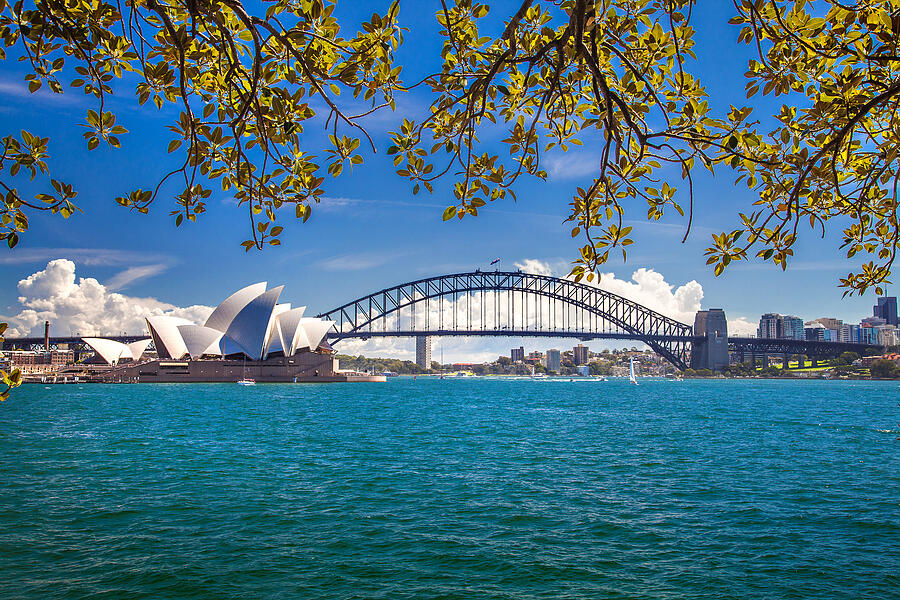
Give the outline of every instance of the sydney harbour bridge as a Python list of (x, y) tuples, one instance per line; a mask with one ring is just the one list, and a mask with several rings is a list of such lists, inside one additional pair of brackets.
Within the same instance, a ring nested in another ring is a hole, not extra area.
[[(802, 354), (816, 360), (836, 357), (847, 350), (862, 354), (882, 351), (876, 346), (854, 343), (736, 337), (728, 336), (724, 310), (714, 309), (699, 312), (693, 324), (686, 324), (591, 284), (529, 272), (477, 271), (437, 276), (400, 284), (366, 295), (316, 316), (334, 321), (336, 327), (327, 337), (332, 344), (350, 338), (469, 336), (538, 337), (569, 337), (584, 341), (601, 339), (641, 341), (680, 370), (688, 367), (718, 370), (729, 363), (729, 353), (740, 360), (779, 355), (786, 362), (789, 356)], [(42, 344), (81, 343), (80, 337), (54, 337), (50, 338), (7, 338), (5, 346), (23, 348)], [(122, 335), (109, 337), (124, 343), (146, 337)]]

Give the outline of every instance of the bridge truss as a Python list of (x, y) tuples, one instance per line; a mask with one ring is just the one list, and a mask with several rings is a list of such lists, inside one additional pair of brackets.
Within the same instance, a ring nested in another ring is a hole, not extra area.
[(329, 335), (330, 340), (387, 336), (532, 336), (620, 339), (640, 340), (680, 369), (687, 368), (690, 344), (694, 340), (692, 327), (619, 296), (590, 285), (549, 276), (517, 272), (488, 272), (477, 271), (427, 278), (394, 286), (357, 299), (317, 316), (335, 321), (336, 330)]

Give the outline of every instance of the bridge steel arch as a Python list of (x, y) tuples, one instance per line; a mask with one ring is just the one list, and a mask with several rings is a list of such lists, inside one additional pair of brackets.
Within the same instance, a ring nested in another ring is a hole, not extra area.
[[(384, 336), (456, 335), (489, 336), (544, 336), (629, 339), (643, 342), (678, 368), (687, 369), (690, 344), (695, 340), (692, 327), (617, 295), (593, 286), (555, 277), (521, 272), (475, 271), (433, 277), (397, 285), (354, 300), (317, 316), (335, 321), (336, 329), (327, 336), (333, 341), (349, 338), (366, 338)], [(455, 301), (478, 292), (507, 292), (507, 326), (500, 327), (502, 301), (496, 293), (490, 315), (496, 318), (494, 327), (485, 327), (486, 306), (481, 303), (481, 316), (476, 327), (470, 313), (465, 320), (458, 318), (455, 303), (453, 319), (444, 317), (443, 300), (451, 299)], [(563, 306), (562, 328), (553, 322), (556, 312), (551, 315), (546, 328), (542, 322), (529, 329), (528, 300), (530, 296), (539, 307), (538, 299), (546, 299), (548, 307)], [(416, 307), (435, 299), (441, 301), (438, 322), (433, 324), (426, 308), (423, 318), (416, 319)], [(514, 315), (516, 294), (521, 295), (525, 315)], [(607, 323), (616, 327), (618, 331), (603, 331)], [(407, 320), (399, 318), (404, 313)]]

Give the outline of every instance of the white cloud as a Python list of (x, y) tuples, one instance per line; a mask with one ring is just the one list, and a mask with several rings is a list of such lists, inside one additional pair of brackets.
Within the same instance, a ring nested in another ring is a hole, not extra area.
[(119, 290), (138, 280), (153, 276), (166, 270), (169, 265), (161, 264), (153, 264), (151, 265), (146, 265), (130, 267), (118, 273), (105, 283), (106, 287), (111, 290)]
[(93, 278), (79, 278), (76, 283), (75, 263), (67, 259), (56, 259), (49, 262), (45, 268), (18, 282), (20, 313), (3, 319), (10, 322), (9, 337), (39, 335), (43, 321), (49, 320), (55, 335), (79, 334), (84, 335), (111, 335), (123, 332), (134, 334), (146, 331), (145, 317), (164, 313), (201, 323), (212, 311), (211, 307), (197, 305), (183, 308), (152, 298), (131, 297), (114, 292)]
[(38, 102), (42, 101), (63, 104), (73, 104), (79, 102), (78, 96), (74, 94), (53, 93), (45, 83), (38, 91), (33, 93), (28, 90), (28, 83), (23, 79), (16, 79), (0, 78), (0, 95), (17, 98), (24, 102)]
[(548, 263), (537, 259), (523, 259), (522, 261), (514, 263), (514, 266), (526, 273), (541, 275), (552, 275), (552, 269)]
[(403, 255), (396, 253), (387, 253), (379, 254), (378, 253), (355, 253), (336, 256), (321, 262), (319, 266), (327, 270), (338, 271), (351, 271), (362, 270), (377, 267), (385, 264)]
[(101, 265), (105, 266), (124, 265), (132, 265), (138, 263), (153, 263), (171, 262), (171, 257), (160, 254), (115, 249), (93, 248), (60, 248), (44, 247), (22, 248), (17, 248), (0, 256), (0, 263), (7, 264), (43, 263), (62, 255), (83, 265)]
[(343, 197), (321, 196), (312, 209), (327, 212), (337, 212), (351, 206), (358, 205), (361, 201), (353, 198)]
[(744, 317), (738, 317), (736, 318), (728, 318), (728, 334), (731, 336), (756, 336), (758, 328), (758, 324), (750, 321)]
[(648, 268), (640, 268), (632, 274), (631, 281), (619, 279), (612, 273), (602, 273), (600, 281), (592, 284), (602, 289), (629, 299), (666, 316), (692, 325), (695, 313), (700, 310), (703, 291), (701, 284), (694, 280), (677, 287), (667, 282), (662, 274)]
[(549, 177), (556, 180), (564, 180), (585, 177), (600, 170), (600, 160), (589, 153), (583, 153), (581, 154), (567, 154), (559, 156), (553, 156), (545, 159), (545, 163)]

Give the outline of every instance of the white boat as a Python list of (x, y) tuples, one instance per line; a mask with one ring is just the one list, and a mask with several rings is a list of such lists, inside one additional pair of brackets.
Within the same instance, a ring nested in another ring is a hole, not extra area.
[(255, 380), (247, 377), (246, 366), (246, 359), (244, 359), (242, 366), (242, 379), (235, 382), (239, 385), (247, 386), (256, 384)]
[(634, 361), (633, 357), (630, 357), (630, 371), (629, 380), (632, 384), (637, 385), (638, 385), (636, 380), (634, 368)]
[(536, 374), (535, 375), (535, 370), (533, 364), (532, 367), (530, 379), (547, 379), (546, 375), (544, 373)]

